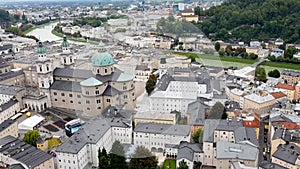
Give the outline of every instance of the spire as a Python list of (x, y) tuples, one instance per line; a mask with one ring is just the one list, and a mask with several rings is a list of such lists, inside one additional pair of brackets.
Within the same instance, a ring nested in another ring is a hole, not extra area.
[(46, 50), (43, 46), (42, 42), (40, 40), (39, 43), (37, 51), (38, 54), (46, 54)]

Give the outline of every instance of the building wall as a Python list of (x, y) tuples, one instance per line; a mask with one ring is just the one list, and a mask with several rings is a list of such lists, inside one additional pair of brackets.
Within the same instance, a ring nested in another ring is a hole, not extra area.
[(295, 165), (291, 164), (279, 159), (272, 156), (272, 162), (281, 166), (291, 169), (299, 169), (300, 167), (300, 165)]
[(55, 168), (54, 165), (54, 160), (55, 159), (51, 158), (50, 159), (42, 163), (38, 166), (33, 169), (54, 169)]
[(0, 111), (0, 123), (2, 123), (6, 120), (13, 116), (14, 115), (18, 112), (20, 111), (20, 105), (18, 101), (17, 103), (16, 103), (7, 109), (5, 110)]
[(214, 142), (221, 141), (234, 142), (235, 140), (234, 133), (233, 131), (229, 131), (215, 130), (214, 133)]
[(287, 84), (292, 85), (294, 85), (300, 82), (300, 77), (293, 76), (281, 74), (281, 77), (288, 82), (287, 83)]
[(241, 162), (246, 166), (252, 167), (256, 167), (258, 166), (257, 161), (257, 160), (252, 161), (248, 160), (234, 159), (215, 159), (215, 163), (216, 169), (226, 169), (224, 168), (228, 169), (226, 168), (230, 169), (231, 167), (231, 161), (237, 161)]
[(262, 103), (258, 103), (248, 99), (244, 98), (243, 108), (246, 109), (257, 109), (261, 111), (262, 113), (267, 111), (271, 109), (272, 105), (273, 105), (277, 102), (276, 101), (274, 98), (273, 100)]
[(87, 145), (86, 145), (76, 154), (60, 152), (57, 152), (57, 164), (58, 168), (62, 168), (62, 169), (71, 167), (73, 169), (81, 169), (85, 167), (88, 163), (89, 161), (88, 156)]
[(139, 146), (143, 146), (151, 151), (160, 151), (162, 152), (165, 148), (165, 144), (176, 144), (176, 145), (180, 144), (181, 141), (185, 141), (190, 142), (190, 135), (186, 136), (172, 135), (162, 134), (148, 133), (138, 132), (134, 132), (133, 137), (134, 135), (134, 144)]
[(18, 137), (18, 123), (16, 120), (15, 122), (11, 124), (11, 125), (0, 132), (0, 138), (6, 137), (6, 136), (10, 135), (16, 138)]
[(214, 160), (214, 150), (213, 143), (209, 142), (204, 142), (203, 145), (204, 156), (203, 161), (203, 165), (213, 166)]
[(0, 81), (0, 84), (6, 85), (19, 86), (24, 86), (25, 84), (25, 78), (24, 74), (22, 74), (11, 78), (9, 78), (5, 80)]

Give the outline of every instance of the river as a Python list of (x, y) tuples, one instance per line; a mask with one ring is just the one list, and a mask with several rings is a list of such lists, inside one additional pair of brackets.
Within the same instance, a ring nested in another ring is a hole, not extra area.
[(52, 29), (56, 26), (58, 22), (54, 22), (56, 23), (53, 23), (43, 26), (39, 28), (35, 29), (27, 34), (28, 35), (32, 35), (41, 40), (42, 42), (47, 41), (53, 41), (62, 40), (62, 38), (56, 36), (51, 33)]

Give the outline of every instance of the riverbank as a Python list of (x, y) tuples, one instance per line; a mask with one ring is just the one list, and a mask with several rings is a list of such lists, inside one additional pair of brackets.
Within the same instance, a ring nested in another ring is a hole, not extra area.
[(40, 25), (35, 25), (32, 27), (28, 29), (23, 32), (24, 34), (25, 35), (26, 35), (31, 32), (39, 28), (41, 28), (45, 26), (49, 25), (53, 23), (56, 23), (57, 21), (58, 20), (55, 20), (51, 21), (47, 23)]
[(92, 41), (88, 41), (85, 39), (75, 38), (69, 35), (66, 35), (58, 32), (54, 29), (52, 29), (51, 32), (53, 35), (57, 36), (62, 38), (65, 37), (69, 40), (71, 41), (83, 43), (89, 43), (93, 45), (97, 45), (98, 43), (99, 42)]

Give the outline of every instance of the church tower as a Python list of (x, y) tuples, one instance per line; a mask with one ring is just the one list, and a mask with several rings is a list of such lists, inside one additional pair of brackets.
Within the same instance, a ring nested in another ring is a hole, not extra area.
[(70, 48), (70, 46), (69, 41), (68, 43), (66, 36), (65, 38), (64, 36), (63, 41), (61, 45), (62, 50), (61, 59), (61, 64), (67, 66), (71, 65), (75, 63), (75, 58), (72, 54)]
[(53, 60), (47, 58), (46, 49), (43, 47), (42, 42), (39, 42), (39, 45), (37, 51), (38, 56), (38, 60), (36, 63), (36, 68), (38, 76), (38, 84), (40, 89), (49, 89), (51, 85), (53, 82)]

